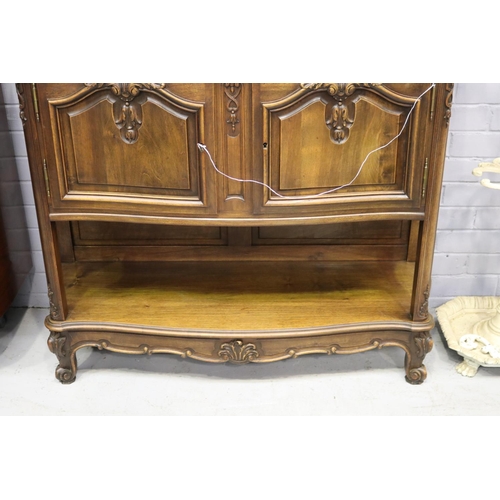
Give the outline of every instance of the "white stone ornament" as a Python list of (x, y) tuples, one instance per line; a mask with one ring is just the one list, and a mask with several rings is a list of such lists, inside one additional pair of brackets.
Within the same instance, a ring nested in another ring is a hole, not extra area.
[(484, 345), (481, 349), (481, 353), (488, 354), (495, 359), (500, 359), (500, 352), (483, 337), (478, 335), (468, 334), (460, 338), (460, 346), (468, 350), (473, 350), (479, 347), (478, 341)]
[[(457, 365), (456, 370), (464, 376), (473, 377), (480, 366), (489, 367), (500, 367), (500, 297), (458, 297), (437, 308), (437, 314), (440, 325), (449, 347), (454, 350), (463, 357), (464, 361)], [(483, 172), (500, 173), (500, 158), (496, 158), (492, 163), (481, 163), (471, 172), (476, 176), (482, 176)], [(489, 179), (482, 179), (481, 185), (493, 189), (500, 190), (500, 182), (493, 182)]]
[(472, 377), (476, 374), (478, 369), (480, 365), (477, 363), (469, 359), (464, 359), (464, 361), (458, 365), (456, 367), (457, 372), (464, 376), (471, 377)]
[(471, 377), (475, 375), (479, 367), (500, 367), (500, 331), (496, 331), (496, 326), (500, 319), (500, 297), (458, 297), (437, 308), (438, 320), (449, 347), (454, 350), (464, 358), (464, 362), (460, 363), (456, 368), (458, 372), (465, 376)]
[[(492, 163), (487, 162), (479, 163), (479, 166), (472, 171), (473, 175), (480, 177), (485, 172), (500, 173), (500, 158), (495, 158)], [(494, 189), (500, 190), (500, 182), (493, 182), (489, 179), (482, 179), (480, 183), (484, 186), (489, 188)]]

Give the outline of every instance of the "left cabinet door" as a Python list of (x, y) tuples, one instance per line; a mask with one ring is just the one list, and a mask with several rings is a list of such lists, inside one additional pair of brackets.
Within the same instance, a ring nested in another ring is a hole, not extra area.
[(213, 142), (214, 126), (213, 103), (213, 85), (207, 84), (109, 83), (89, 83), (85, 84), (36, 84), (36, 97), (43, 137), (45, 162), (51, 194), (50, 199), (52, 213), (71, 213), (75, 212), (194, 217), (215, 213), (215, 182), (212, 170), (206, 168), (205, 159), (197, 147), (197, 143)]

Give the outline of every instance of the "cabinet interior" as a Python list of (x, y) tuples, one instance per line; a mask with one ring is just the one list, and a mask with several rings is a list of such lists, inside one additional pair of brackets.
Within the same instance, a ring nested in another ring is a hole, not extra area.
[(407, 321), (411, 302), (415, 264), (417, 221), (384, 221), (343, 223), (305, 226), (232, 227), (177, 226), (93, 221), (58, 223), (65, 286), (68, 304), (68, 321), (84, 321), (89, 317), (101, 322), (150, 325), (160, 327), (168, 324), (170, 329), (252, 332), (308, 328), (373, 321)]

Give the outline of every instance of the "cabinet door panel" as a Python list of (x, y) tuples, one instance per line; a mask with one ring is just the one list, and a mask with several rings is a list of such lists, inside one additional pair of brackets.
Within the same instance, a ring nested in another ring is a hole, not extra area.
[[(68, 186), (70, 192), (94, 190), (108, 192), (152, 192), (156, 190), (174, 193), (182, 191), (195, 195), (191, 188), (190, 181), (193, 177), (196, 185), (195, 164), (190, 157), (187, 140), (189, 127), (194, 132), (193, 117), (173, 115), (172, 110), (151, 98), (142, 105), (143, 122), (156, 124), (151, 134), (145, 126), (136, 143), (128, 143), (120, 138), (120, 132), (115, 125), (110, 109), (112, 105), (105, 97), (88, 108), (88, 103), (68, 115), (68, 119), (65, 124), (65, 144), (68, 149)], [(103, 137), (104, 141), (93, 141), (96, 135)]]
[[(399, 86), (398, 93), (386, 85), (372, 84), (314, 84), (298, 85), (291, 91), (289, 86), (262, 84), (255, 92), (257, 98), (254, 102), (256, 143), (264, 145), (256, 152), (255, 173), (273, 189), (257, 190), (256, 202), (260, 213), (277, 214), (289, 212), (292, 206), (294, 215), (306, 215), (337, 212), (347, 213), (361, 211), (412, 211), (420, 209), (422, 201), (421, 190), (426, 151), (429, 141), (426, 134), (431, 98), (431, 92), (426, 93), (408, 117), (415, 100), (429, 85), (417, 85)], [(418, 138), (417, 146), (410, 146)]]
[(55, 208), (116, 211), (133, 209), (137, 213), (155, 213), (168, 207), (169, 213), (210, 214), (215, 197), (211, 171), (207, 173), (196, 143), (202, 142), (213, 133), (213, 113), (210, 108), (212, 86), (195, 85), (200, 101), (189, 100), (172, 93), (165, 84), (86, 84), (67, 89), (68, 95), (61, 95), (61, 86), (39, 85), (43, 108), (50, 117), (50, 128), (45, 130), (46, 145), (50, 157), (49, 166), (51, 186), (58, 180), (52, 203)]
[[(272, 122), (273, 135), (271, 141), (271, 157), (272, 181), (284, 192), (289, 190), (293, 194), (309, 194), (308, 191), (325, 190), (346, 184), (354, 177), (367, 154), (397, 134), (401, 125), (401, 113), (390, 110), (382, 110), (371, 102), (361, 98), (356, 104), (356, 110), (359, 118), (353, 129), (353, 138), (340, 145), (337, 141), (331, 140), (332, 131), (325, 125), (325, 116), (328, 112), (328, 103), (319, 95), (310, 95), (294, 114), (277, 115)], [(397, 144), (393, 143), (378, 154), (369, 158), (355, 182), (349, 189), (351, 192), (372, 189), (380, 190), (397, 189), (401, 190), (401, 176), (397, 180)], [(362, 138), (356, 141), (358, 129), (365, 131)], [(289, 137), (298, 137), (297, 141), (289, 141)]]

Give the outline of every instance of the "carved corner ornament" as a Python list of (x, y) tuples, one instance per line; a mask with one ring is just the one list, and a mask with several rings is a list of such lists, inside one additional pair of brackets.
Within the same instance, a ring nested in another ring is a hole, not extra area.
[(448, 127), (450, 120), (451, 116), (451, 112), (453, 93), (454, 85), (452, 84), (447, 84), (445, 88), (446, 93), (447, 92), (445, 100), (445, 106), (446, 108), (444, 117), (447, 128)]
[(47, 287), (48, 289), (49, 304), (50, 310), (50, 315), (51, 319), (58, 320), (63, 319), (60, 317), (60, 313), (59, 309), (55, 303), (53, 299), (54, 297), (54, 293), (51, 287), (50, 282)]
[(353, 95), (356, 91), (361, 89), (372, 88), (381, 84), (369, 83), (303, 83), (300, 88), (308, 90), (325, 90), (334, 99), (326, 106), (325, 113), (325, 117), (326, 125), (330, 131), (330, 137), (333, 142), (337, 144), (345, 143), (348, 140), (350, 131), (355, 119), (355, 104)]
[(419, 316), (423, 318), (427, 317), (428, 315), (428, 307), (430, 292), (430, 285), (427, 285), (427, 286), (423, 294), (424, 296), (424, 300), (421, 305), (419, 311)]
[(416, 356), (419, 358), (424, 358), (426, 354), (428, 354), (432, 349), (434, 344), (431, 336), (429, 332), (424, 332), (414, 337), (414, 341), (416, 348)]
[(47, 343), (50, 351), (54, 354), (60, 359), (66, 357), (66, 346), (65, 348), (66, 341), (66, 337), (59, 332), (52, 332), (51, 330)]
[(142, 125), (142, 105), (145, 101), (145, 97), (140, 93), (145, 90), (160, 90), (165, 88), (166, 83), (86, 83), (85, 86), (90, 89), (110, 89), (114, 95), (118, 97), (113, 106), (113, 113), (115, 123), (120, 132), (120, 136), (125, 143), (130, 144), (137, 142), (139, 135), (139, 130)]
[(221, 344), (218, 355), (222, 360), (232, 362), (230, 363), (242, 364), (251, 362), (258, 358), (259, 354), (255, 345), (251, 343), (244, 344), (241, 340), (236, 340)]

